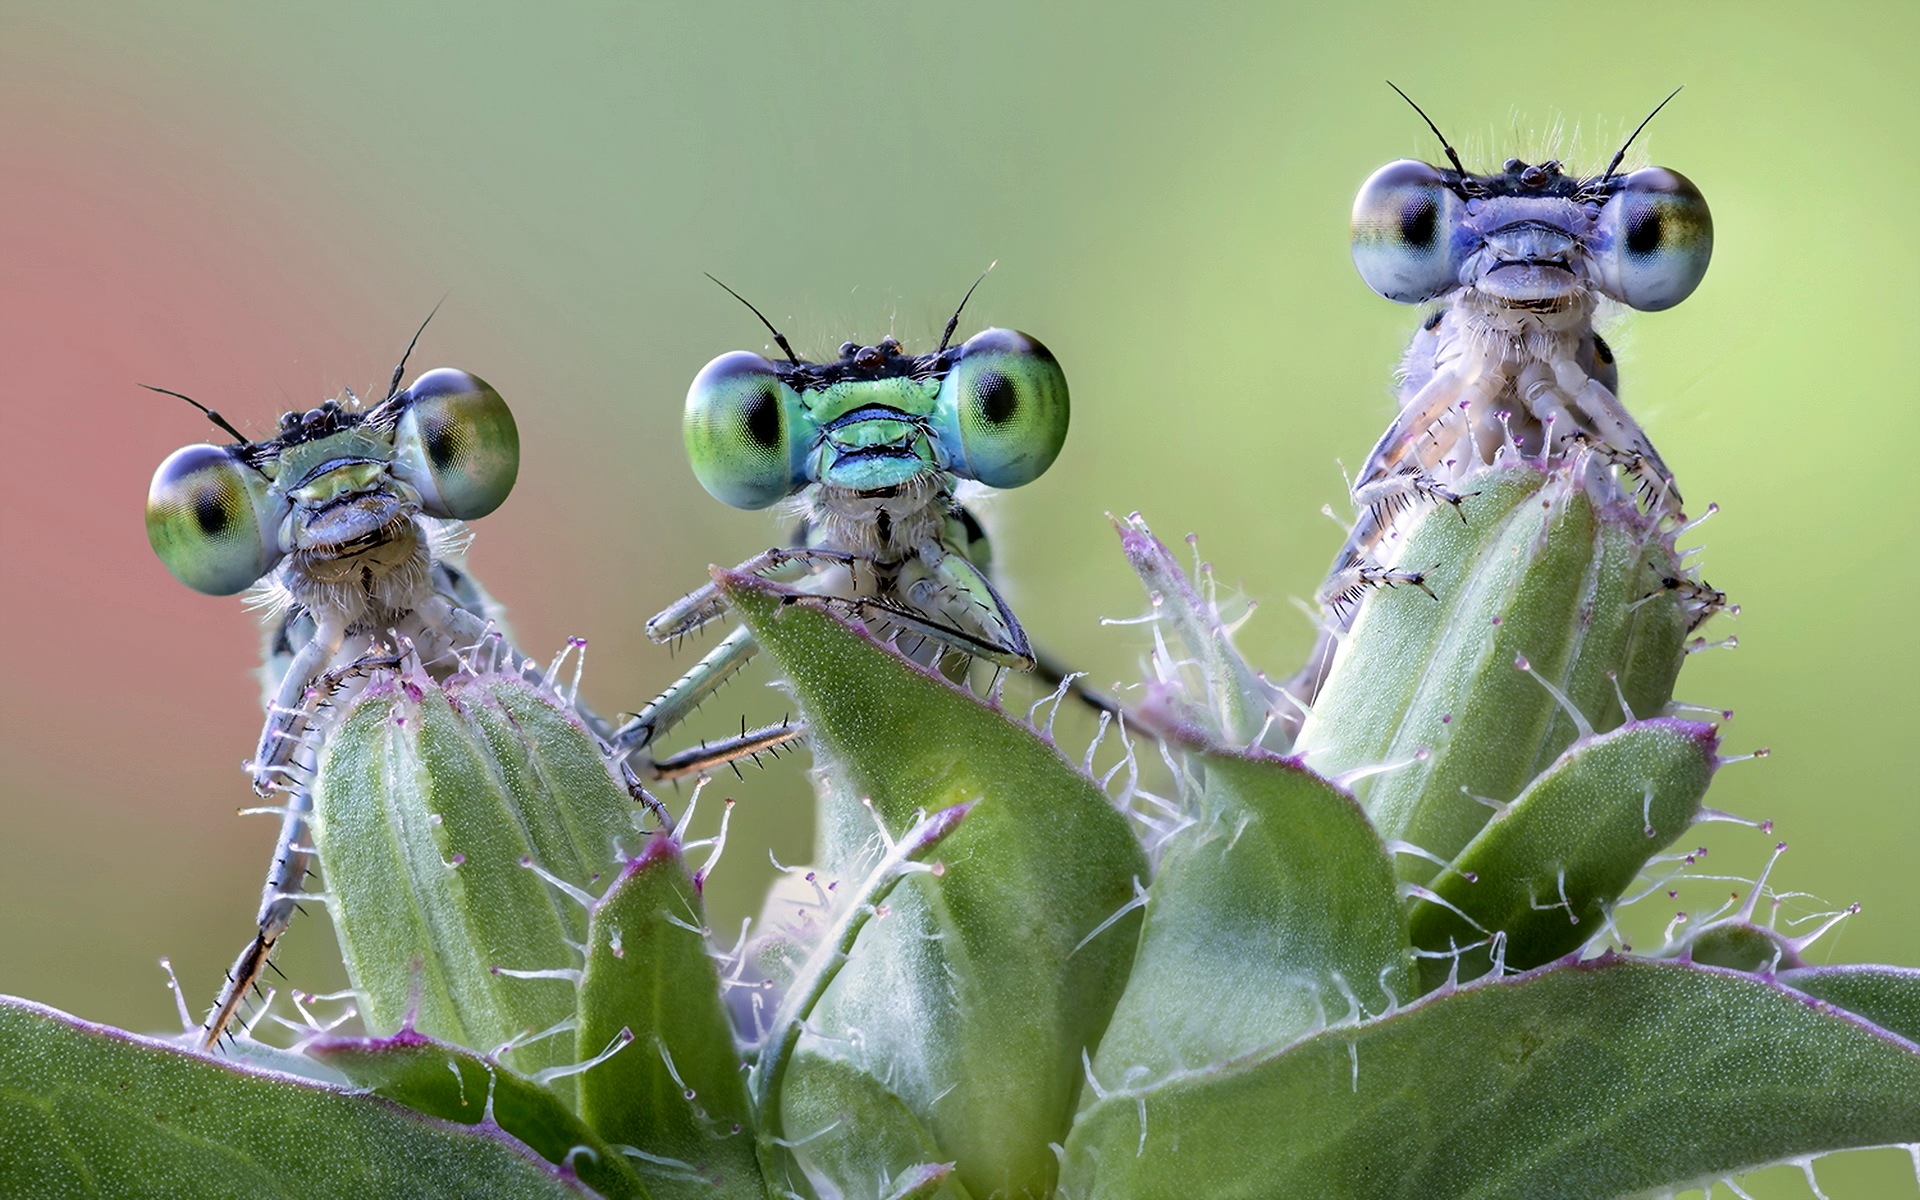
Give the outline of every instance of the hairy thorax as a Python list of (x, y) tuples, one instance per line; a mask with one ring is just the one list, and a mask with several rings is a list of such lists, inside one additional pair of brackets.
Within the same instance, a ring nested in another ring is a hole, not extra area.
[(1618, 381), (1611, 351), (1592, 328), (1596, 300), (1591, 292), (1578, 291), (1549, 305), (1522, 306), (1469, 290), (1429, 321), (1416, 335), (1402, 363), (1400, 396), (1404, 406), (1419, 398), (1434, 408), (1438, 419), (1455, 422), (1462, 432), (1472, 431), (1456, 452), (1433, 465), (1437, 477), (1456, 478), (1472, 467), (1491, 461), (1504, 443), (1532, 456), (1557, 452), (1569, 437), (1582, 434), (1605, 440), (1615, 431), (1598, 428), (1593, 406), (1604, 394), (1603, 408), (1611, 408)]
[(819, 484), (804, 497), (807, 547), (848, 554), (882, 567), (895, 567), (942, 544), (941, 537), (953, 505), (951, 493), (938, 473), (926, 472), (900, 487), (882, 492), (861, 492)]
[(349, 631), (382, 630), (418, 607), (430, 589), (428, 539), (412, 517), (399, 517), (372, 534), (344, 546), (315, 546), (294, 551), (284, 564), (282, 582), (292, 602), (308, 610), (341, 614)]

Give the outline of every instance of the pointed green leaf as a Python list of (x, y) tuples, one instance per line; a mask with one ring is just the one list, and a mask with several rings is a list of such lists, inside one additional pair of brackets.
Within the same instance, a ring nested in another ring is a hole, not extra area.
[(1196, 663), (1206, 704), (1204, 712), (1179, 712), (1178, 718), (1226, 745), (1247, 746), (1266, 737), (1280, 724), (1277, 716), (1293, 710), (1292, 702), (1282, 698), (1281, 691), (1247, 663), (1233, 643), (1232, 634), (1211, 596), (1203, 599), (1169, 549), (1154, 536), (1138, 513), (1124, 522), (1114, 521), (1125, 555), (1150, 596), (1157, 616), (1183, 645)]
[[(1385, 839), (1407, 841), (1445, 862), (1459, 853), (1492, 815), (1474, 796), (1509, 802), (1575, 738), (1575, 730), (1547, 689), (1514, 667), (1519, 658), (1563, 691), (1597, 729), (1608, 730), (1624, 719), (1609, 673), (1615, 674), (1635, 715), (1661, 715), (1684, 655), (1685, 612), (1663, 581), (1682, 576), (1669, 535), (1654, 532), (1639, 515), (1618, 507), (1597, 507), (1579, 482), (1577, 465), (1548, 475), (1525, 467), (1484, 472), (1466, 485), (1478, 490), (1456, 511), (1443, 505), (1418, 522), (1399, 561), (1408, 568), (1426, 570), (1437, 601), (1414, 588), (1381, 589), (1366, 597), (1294, 749), (1329, 776), (1382, 765), (1394, 768), (1356, 782), (1355, 792)], [(1402, 877), (1423, 882), (1435, 873), (1431, 862), (1403, 854), (1396, 862)]]
[(1169, 839), (1152, 885), (1134, 970), (1092, 1067), (1102, 1087), (1113, 1088), (1287, 1044), (1329, 1022), (1382, 1013), (1413, 996), (1411, 963), (1393, 869), (1385, 851), (1352, 797), (1290, 760), (1212, 752), (1187, 757), (1205, 775), (1194, 823)]
[(1776, 982), (1836, 1006), (1916, 1043), (1920, 1043), (1920, 969), (1886, 966), (1846, 965), (1826, 967), (1812, 967), (1780, 972)]
[(1058, 1167), (1049, 1143), (1062, 1139), (1081, 1090), (1083, 1059), (1103, 1031), (1125, 980), (1139, 926), (1133, 912), (1101, 930), (1129, 901), (1148, 868), (1126, 821), (1094, 783), (1034, 732), (807, 602), (791, 603), (750, 576), (715, 573), (729, 601), (788, 679), (811, 728), (814, 751), (827, 780), (822, 839), (828, 861), (854, 879), (848, 865), (873, 837), (876, 815), (896, 837), (922, 814), (977, 800), (964, 825), (939, 847), (944, 874), (909, 877), (889, 897), (887, 917), (870, 924), (807, 1027), (821, 1036), (802, 1043), (816, 1053), (846, 1053), (857, 1043), (861, 1061), (890, 1063), (890, 1086), (957, 1166), (972, 1194), (1048, 1195)]
[[(894, 1190), (927, 1181), (913, 1178), (916, 1169), (943, 1159), (942, 1151), (903, 1102), (869, 1073), (841, 1058), (806, 1053), (789, 1074), (790, 1084), (784, 1089), (783, 1106), (787, 1133), (796, 1157), (811, 1179), (827, 1184), (849, 1200), (886, 1200)], [(966, 1200), (967, 1192), (959, 1180), (948, 1174), (927, 1195)]]
[[(585, 914), (581, 904), (542, 880), (527, 864), (536, 863), (578, 887), (611, 870), (619, 841), (637, 841), (631, 803), (577, 719), (517, 677), (459, 678), (443, 687), (417, 676), (368, 689), (344, 716), (323, 758), (315, 789), (314, 832), (346, 965), (369, 1029), (385, 1035), (407, 1025), (453, 1044), (489, 1051), (572, 1018)], [(571, 1039), (547, 1036), (506, 1051), (502, 1060), (525, 1075), (575, 1060)], [(573, 1083), (559, 1079), (554, 1088), (570, 1099)]]
[(1841, 1149), (1920, 1141), (1920, 1047), (1838, 1013), (1810, 1006), (1799, 994), (1750, 975), (1613, 957), (1436, 994), (1404, 1012), (1359, 1027), (1328, 1030), (1282, 1052), (1198, 1070), (1139, 1089), (1109, 1090), (1082, 1112), (1067, 1143), (1061, 1190), (1068, 1197), (1185, 1198), (1202, 1179), (1212, 1195), (1501, 1200), (1598, 1200), (1727, 1175), (1779, 1160)]
[[(1664, 718), (1634, 723), (1578, 742), (1489, 823), (1429, 887), (1437, 898), (1417, 901), (1410, 922), (1413, 943), (1436, 956), (1504, 934), (1504, 961), (1509, 970), (1529, 970), (1577, 949), (1597, 931), (1605, 908), (1620, 896), (1650, 859), (1693, 824), (1717, 762), (1718, 733), (1713, 726)], [(1423, 990), (1441, 985), (1454, 965), (1451, 956), (1422, 959)], [(1488, 947), (1460, 955), (1459, 979), (1472, 979), (1491, 967)]]
[(633, 1163), (652, 1191), (662, 1197), (764, 1197), (740, 1052), (721, 995), (721, 982), (704, 934), (706, 918), (699, 888), (672, 837), (658, 835), (621, 872), (593, 909), (586, 973), (580, 993), (578, 1052), (584, 1061), (630, 1032), (632, 1043), (578, 1077), (582, 1116), (607, 1140), (641, 1151)]
[(404, 1196), (425, 1198), (525, 1200), (586, 1195), (564, 1172), (497, 1129), (451, 1125), (386, 1100), (276, 1074), (238, 1069), (222, 1060), (181, 1050), (162, 1042), (95, 1025), (27, 1002), (0, 997), (0, 1195), (45, 1200), (63, 1197), (177, 1197), (183, 1200)]
[(472, 1052), (405, 1030), (387, 1039), (323, 1039), (310, 1045), (306, 1052), (378, 1094), (434, 1117), (469, 1126), (489, 1119), (550, 1162), (570, 1164), (582, 1181), (608, 1200), (647, 1197), (647, 1191), (626, 1161), (566, 1108), (552, 1091)]

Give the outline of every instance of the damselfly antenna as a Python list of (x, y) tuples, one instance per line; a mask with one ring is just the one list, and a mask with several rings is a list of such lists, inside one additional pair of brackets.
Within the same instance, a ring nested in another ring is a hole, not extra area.
[(771, 333), (776, 343), (787, 356), (791, 364), (797, 367), (802, 365), (786, 338), (758, 309), (737, 292), (710, 274), (703, 272), (709, 279), (749, 309)]
[(252, 441), (248, 438), (217, 412), (186, 395), (172, 390), (152, 385), (139, 384), (145, 389), (177, 398), (186, 402), (204, 414), (214, 425), (230, 435), (243, 445), (250, 445)]
[(997, 264), (996, 258), (981, 274), (967, 292), (946, 325), (942, 338), (935, 352), (937, 354), (945, 352), (957, 328), (962, 311), (974, 292), (987, 275)]
[(1681, 85), (1668, 95), (1636, 128), (1612, 159), (1599, 181), (1604, 184), (1613, 174), (1623, 159), (1627, 151), (1639, 134), (1647, 125), (1685, 86)]
[(444, 302), (444, 296), (435, 305), (411, 339), (393, 373), (388, 392), (381, 403), (393, 398), (399, 390), (399, 385), (404, 373), (406, 363), (424, 330), (431, 321), (439, 308)]
[(1447, 156), (1454, 167), (1462, 176), (1468, 173), (1457, 153), (1432, 120), (1406, 93), (1388, 80), (1388, 85), (1407, 102), (1429, 127), (1440, 141)]

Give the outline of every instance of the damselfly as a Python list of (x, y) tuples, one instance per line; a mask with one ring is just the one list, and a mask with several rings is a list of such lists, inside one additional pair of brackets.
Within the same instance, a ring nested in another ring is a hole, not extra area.
[[(1383, 166), (1364, 183), (1354, 203), (1351, 222), (1353, 259), (1367, 286), (1396, 303), (1439, 303), (1423, 319), (1400, 368), (1399, 412), (1351, 482), (1353, 498), (1362, 511), (1320, 594), (1334, 629), (1343, 628), (1366, 591), (1381, 586), (1430, 587), (1424, 565), (1399, 562), (1408, 517), (1440, 502), (1459, 506), (1463, 479), (1507, 453), (1550, 464), (1580, 456), (1599, 495), (1638, 500), (1659, 515), (1679, 514), (1681, 494), (1664, 461), (1620, 400), (1614, 355), (1593, 324), (1606, 301), (1643, 311), (1670, 309), (1691, 294), (1708, 268), (1713, 238), (1710, 210), (1698, 189), (1677, 171), (1654, 166), (1620, 174), (1620, 164), (1652, 113), (1597, 175), (1568, 174), (1558, 160), (1532, 164), (1512, 157), (1495, 173), (1471, 173), (1432, 121), (1419, 112), (1441, 142), (1451, 168), (1405, 159)], [(1333, 650), (1328, 636), (1292, 690), (1309, 700)], [(1696, 597), (1702, 620), (1717, 592)]]
[[(1022, 333), (995, 327), (951, 347), (965, 298), (932, 353), (911, 356), (890, 336), (869, 347), (847, 341), (834, 361), (814, 364), (797, 356), (784, 336), (752, 306), (787, 359), (782, 364), (750, 351), (722, 354), (700, 371), (688, 392), (683, 431), (694, 473), (710, 494), (735, 507), (755, 510), (793, 499), (801, 519), (790, 545), (753, 556), (739, 569), (789, 583), (794, 596), (832, 609), (888, 637), (926, 663), (954, 654), (1021, 671), (1036, 665), (1026, 633), (988, 577), (988, 541), (978, 521), (954, 499), (959, 480), (1010, 489), (1035, 480), (1054, 462), (1068, 433), (1069, 395), (1063, 370), (1044, 344)], [(635, 750), (653, 743), (747, 662), (756, 648), (750, 632), (738, 627), (614, 736), (616, 750)], [(647, 631), (657, 641), (675, 640), (721, 617), (725, 602), (710, 584), (695, 591), (649, 620)], [(658, 773), (673, 776), (799, 736), (799, 727), (784, 723), (717, 746), (657, 760)]]
[[(515, 421), (500, 395), (477, 376), (451, 368), (432, 369), (403, 390), (404, 355), (382, 400), (368, 407), (329, 401), (307, 412), (286, 412), (274, 437), (253, 442), (217, 413), (185, 396), (236, 443), (190, 445), (167, 457), (153, 477), (145, 514), (151, 545), (175, 578), (204, 594), (229, 595), (252, 589), (252, 602), (269, 612), (263, 674), (265, 722), (249, 769), (256, 792), (285, 796), (281, 829), (265, 884), (256, 933), (232, 968), (204, 1029), (207, 1046), (220, 1039), (298, 907), (313, 858), (308, 832), (314, 775), (331, 720), (376, 668), (395, 667), (412, 655), (437, 680), (472, 667), (474, 658), (537, 679), (541, 672), (508, 644), (491, 602), (459, 562), (467, 538), (460, 523), (486, 516), (503, 502), (518, 476), (519, 442)], [(635, 780), (629, 791), (650, 803)]]

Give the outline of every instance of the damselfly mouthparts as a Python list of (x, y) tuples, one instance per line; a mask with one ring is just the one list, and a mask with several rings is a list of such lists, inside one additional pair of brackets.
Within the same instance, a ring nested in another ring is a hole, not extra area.
[[(414, 657), (436, 680), (483, 661), (538, 679), (541, 672), (507, 643), (490, 601), (460, 563), (464, 522), (486, 516), (505, 501), (518, 472), (519, 440), (514, 418), (498, 393), (476, 376), (449, 367), (428, 371), (403, 390), (404, 356), (384, 397), (371, 407), (329, 401), (309, 411), (285, 413), (274, 437), (253, 442), (212, 410), (182, 395), (237, 441), (232, 445), (193, 444), (170, 455), (154, 475), (145, 512), (151, 545), (174, 577), (200, 592), (229, 596), (252, 588), (252, 602), (269, 611), (263, 672), (265, 723), (249, 769), (256, 792), (285, 797), (281, 830), (264, 889), (256, 934), (235, 963), (205, 1028), (209, 1047), (221, 1037), (299, 905), (314, 855), (308, 830), (315, 770), (334, 713), (364, 685), (367, 674)], [(651, 804), (635, 780), (629, 791)]]
[[(703, 367), (688, 392), (683, 431), (694, 472), (708, 492), (732, 506), (757, 510), (791, 498), (802, 517), (790, 547), (769, 549), (740, 568), (790, 583), (793, 597), (831, 608), (900, 644), (921, 661), (936, 662), (951, 653), (1022, 671), (1036, 664), (1026, 633), (987, 576), (988, 544), (980, 524), (954, 498), (961, 479), (1007, 489), (1033, 481), (1051, 465), (1064, 443), (1069, 423), (1069, 392), (1062, 368), (1044, 345), (1023, 333), (991, 328), (951, 347), (964, 299), (932, 353), (910, 356), (893, 337), (867, 347), (848, 341), (835, 361), (816, 363), (799, 359), (784, 336), (754, 308), (787, 358), (782, 364), (748, 351), (724, 354)], [(615, 735), (616, 750), (648, 746), (747, 662), (756, 647), (747, 629), (737, 628)], [(673, 640), (721, 617), (725, 603), (709, 584), (652, 618), (646, 629), (656, 641)], [(792, 739), (800, 729), (786, 724), (741, 737), (727, 755)], [(687, 774), (717, 760), (715, 747), (657, 762), (661, 774)]]

